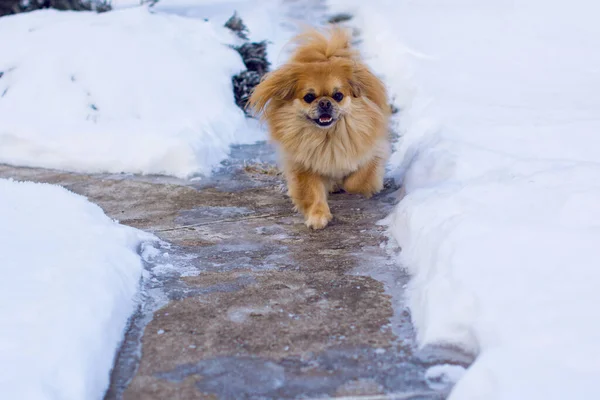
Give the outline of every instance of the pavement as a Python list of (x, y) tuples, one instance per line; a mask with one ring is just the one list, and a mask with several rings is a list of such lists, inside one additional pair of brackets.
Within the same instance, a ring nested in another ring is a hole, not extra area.
[(270, 148), (264, 143), (233, 148), (232, 156), (211, 179), (186, 181), (173, 178), (126, 175), (89, 175), (39, 169), (0, 166), (0, 177), (55, 183), (84, 196), (104, 209), (105, 213), (120, 222), (155, 234), (162, 240), (154, 247), (139, 249), (145, 260), (141, 302), (118, 354), (106, 399), (301, 399), (326, 398), (379, 399), (444, 399), (451, 386), (442, 382), (427, 382), (425, 372), (430, 366), (442, 364), (470, 365), (472, 358), (455, 349), (440, 347), (418, 349), (404, 297), (409, 276), (393, 260), (395, 251), (378, 222), (390, 213), (402, 190), (388, 181), (384, 192), (370, 199), (344, 193), (332, 194), (330, 204), (335, 220), (323, 231), (312, 231), (305, 227), (301, 216), (293, 212)]

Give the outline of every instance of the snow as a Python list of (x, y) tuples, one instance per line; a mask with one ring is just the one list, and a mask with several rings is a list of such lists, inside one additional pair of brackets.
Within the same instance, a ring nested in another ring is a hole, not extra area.
[(242, 111), (234, 105), (231, 76), (245, 69), (240, 56), (229, 45), (237, 43), (236, 36), (222, 25), (226, 20), (208, 20), (187, 18), (162, 12), (149, 12), (146, 7), (125, 8), (131, 4), (125, 2), (122, 9), (102, 14), (46, 10), (0, 18), (0, 37), (11, 38), (0, 42), (0, 121), (0, 162), (16, 165), (52, 168), (83, 172), (166, 174), (184, 178), (208, 173), (228, 155), (230, 144), (251, 143), (264, 138), (264, 132), (247, 123)]
[(425, 377), (428, 384), (431, 388), (444, 390), (449, 385), (455, 384), (458, 380), (462, 378), (465, 372), (465, 368), (461, 366), (449, 364), (443, 364), (430, 367), (425, 373)]
[(402, 136), (392, 159), (391, 175), (403, 179), (406, 194), (389, 220), (391, 231), (402, 249), (399, 262), (412, 273), (409, 301), (420, 344), (449, 343), (476, 354), (477, 359), (454, 388), (449, 399), (555, 399), (600, 397), (600, 355), (599, 288), (600, 282), (600, 117), (600, 26), (597, 22), (600, 4), (591, 0), (577, 0), (573, 2), (539, 0), (490, 2), (468, 0), (374, 1), (364, 5), (357, 1), (332, 0), (333, 10), (353, 10), (363, 37), (362, 48), (374, 69), (384, 77), (401, 110), (394, 124)]
[(135, 296), (142, 270), (142, 262), (136, 251), (142, 241), (153, 240), (151, 236), (121, 225), (105, 216), (101, 209), (84, 198), (57, 186), (17, 182), (0, 178), (0, 273), (3, 278), (0, 282), (0, 397), (4, 399), (61, 399), (65, 400), (101, 399), (108, 386), (114, 356), (122, 339), (128, 319), (133, 312), (136, 304)]
[(226, 21), (236, 12), (242, 19), (249, 30), (248, 39), (252, 41), (260, 41), (267, 40), (267, 57), (274, 67), (285, 61), (286, 57), (282, 50), (286, 43), (291, 37), (294, 27), (286, 29), (284, 11), (280, 0), (161, 0), (152, 9), (158, 12), (167, 13), (193, 18), (208, 19), (214, 21), (221, 25)]

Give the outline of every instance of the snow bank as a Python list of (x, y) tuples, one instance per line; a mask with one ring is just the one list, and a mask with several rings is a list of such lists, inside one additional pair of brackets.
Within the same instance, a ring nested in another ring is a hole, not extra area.
[(160, 0), (152, 9), (157, 12), (178, 15), (190, 18), (207, 19), (221, 25), (226, 21), (236, 12), (242, 19), (248, 30), (248, 39), (252, 41), (259, 41), (268, 40), (267, 57), (274, 67), (285, 61), (286, 56), (282, 49), (291, 37), (293, 31), (297, 28), (291, 19), (285, 15), (288, 6), (283, 7), (280, 0)]
[(407, 194), (391, 218), (391, 230), (403, 249), (401, 262), (412, 272), (410, 303), (420, 343), (454, 343), (479, 355), (455, 388), (450, 399), (555, 399), (600, 397), (597, 380), (600, 375), (600, 321), (596, 305), (600, 302), (600, 137), (600, 68), (600, 26), (596, 21), (600, 5), (592, 0), (578, 0), (574, 2), (531, 0), (520, 2), (437, 1), (399, 2), (384, 0), (354, 7), (365, 39), (363, 47), (375, 69), (384, 75), (403, 108), (397, 125), (403, 135), (394, 158), (397, 176), (403, 176)]
[(61, 399), (65, 400), (101, 399), (109, 383), (109, 373), (129, 317), (134, 310), (134, 299), (142, 269), (141, 261), (135, 251), (141, 240), (150, 239), (136, 230), (119, 225), (106, 217), (100, 208), (62, 188), (45, 184), (23, 183), (0, 179), (0, 300), (0, 397), (4, 399)]
[(244, 69), (241, 57), (227, 45), (234, 42), (234, 35), (221, 25), (226, 21), (207, 21), (160, 13), (151, 14), (144, 6), (99, 14), (47, 10), (0, 18), (0, 37), (8, 39), (0, 41), (0, 141), (0, 163), (91, 172), (167, 174), (183, 177), (210, 173), (211, 169), (227, 156), (230, 144), (257, 141), (264, 133), (247, 126), (242, 112), (234, 103), (230, 76)]

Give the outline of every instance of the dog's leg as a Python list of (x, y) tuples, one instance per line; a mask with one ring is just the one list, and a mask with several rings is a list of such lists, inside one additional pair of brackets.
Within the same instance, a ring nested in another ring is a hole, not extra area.
[(341, 185), (341, 181), (332, 179), (329, 179), (325, 181), (325, 186), (328, 193), (339, 193), (343, 191)]
[(361, 194), (368, 198), (377, 193), (383, 189), (383, 181), (385, 170), (384, 160), (378, 157), (375, 157), (367, 163), (351, 174), (344, 180), (343, 187), (348, 193)]
[(297, 209), (305, 216), (305, 223), (309, 228), (316, 229), (322, 229), (328, 224), (332, 217), (327, 201), (327, 192), (325, 183), (320, 175), (311, 172), (301, 171), (288, 172), (288, 193)]

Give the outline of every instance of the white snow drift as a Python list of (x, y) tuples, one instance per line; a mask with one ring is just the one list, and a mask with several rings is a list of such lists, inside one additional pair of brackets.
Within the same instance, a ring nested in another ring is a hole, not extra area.
[(274, 67), (286, 60), (286, 54), (282, 50), (292, 35), (299, 27), (285, 14), (288, 9), (301, 7), (305, 13), (314, 12), (310, 3), (315, 0), (304, 0), (298, 4), (286, 4), (282, 7), (281, 0), (161, 0), (152, 7), (155, 12), (164, 13), (199, 19), (207, 19), (221, 25), (231, 17), (235, 11), (241, 18), (248, 29), (247, 36), (250, 41), (267, 41), (267, 57)]
[(406, 195), (391, 219), (391, 229), (402, 248), (401, 263), (413, 273), (410, 301), (420, 343), (453, 343), (479, 355), (452, 393), (451, 399), (583, 399), (600, 398), (600, 311), (600, 174), (600, 28), (596, 16), (600, 14), (600, 5), (592, 0), (578, 0), (574, 2), (531, 0), (515, 2), (439, 1), (399, 2), (382, 0), (353, 6), (365, 39), (363, 47), (377, 71), (383, 74), (403, 107), (397, 123), (403, 135), (394, 158), (397, 176), (404, 177)]
[(127, 321), (134, 310), (134, 299), (142, 269), (141, 261), (136, 250), (142, 240), (152, 240), (147, 234), (122, 226), (106, 217), (100, 208), (90, 203), (84, 198), (57, 186), (17, 182), (0, 179), (0, 316), (0, 398), (36, 400), (47, 399), (75, 400), (88, 399), (101, 399), (109, 383), (109, 375), (117, 348), (122, 339)]
[(40, 11), (1, 18), (0, 25), (0, 59), (0, 155), (0, 162), (18, 165), (54, 168), (87, 172), (119, 172), (168, 174), (183, 177), (201, 173), (206, 174), (226, 156), (232, 143), (252, 142), (263, 137), (261, 132), (247, 127), (242, 111), (234, 105), (231, 77), (245, 68), (240, 56), (227, 45), (234, 43), (234, 35), (222, 26), (225, 21), (207, 21), (160, 13), (150, 13), (144, 6), (100, 14), (75, 12)]

